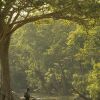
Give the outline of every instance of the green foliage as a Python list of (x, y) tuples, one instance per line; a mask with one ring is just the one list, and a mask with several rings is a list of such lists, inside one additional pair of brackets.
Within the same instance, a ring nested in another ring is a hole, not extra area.
[[(11, 67), (13, 74), (13, 81), (16, 79), (17, 82), (20, 78), (16, 76), (16, 74), (21, 75), (23, 75), (19, 77), (25, 82), (24, 87), (28, 85), (32, 88), (34, 92), (48, 93), (53, 94), (71, 95), (73, 93), (80, 96), (81, 95), (77, 93), (80, 93), (87, 97), (91, 98), (95, 100), (98, 100), (99, 96), (99, 86), (100, 82), (99, 77), (99, 67), (99, 45), (100, 47), (99, 40), (100, 42), (99, 31), (100, 31), (99, 27), (96, 27), (92, 29), (87, 31), (81, 26), (75, 24), (75, 23), (62, 20), (57, 21), (51, 20), (45, 20), (41, 21), (38, 21), (38, 22), (25, 25), (22, 29), (20, 29), (15, 33), (11, 43), (11, 47), (10, 49), (14, 52), (10, 52), (10, 56)], [(73, 86), (78, 92), (72, 91)], [(24, 82), (20, 82), (20, 88), (23, 83)], [(18, 83), (13, 83), (13, 85), (15, 84), (16, 85)], [(12, 67), (15, 66), (14, 68)], [(20, 73), (22, 74), (17, 74)]]
[(98, 63), (94, 65), (93, 70), (89, 73), (88, 80), (88, 85), (87, 89), (89, 92), (92, 99), (93, 97), (93, 100), (99, 100), (100, 98), (100, 94), (99, 96), (100, 92), (100, 63)]
[[(10, 81), (9, 62), (8, 51), (10, 43), (10, 39), (12, 35), (12, 33), (16, 33), (11, 45), (10, 52), (10, 59), (12, 82), (12, 86), (20, 88), (26, 88), (28, 83), (33, 89), (38, 89), (39, 91), (51, 93), (61, 93), (62, 95), (71, 94), (72, 83), (74, 83), (75, 88), (79, 91), (83, 93), (83, 94), (87, 92), (86, 88), (88, 89), (88, 93), (84, 95), (89, 95), (91, 98), (96, 99), (98, 98), (98, 82), (96, 85), (97, 87), (90, 85), (92, 87), (88, 87), (88, 82), (83, 80), (87, 76), (92, 76), (88, 73), (94, 70), (92, 65), (99, 62), (99, 56), (100, 51), (98, 49), (100, 45), (100, 30), (98, 26), (100, 25), (100, 0), (1, 0), (0, 3), (0, 57), (2, 77), (1, 79), (2, 83), (3, 90), (8, 99), (10, 100)], [(31, 25), (26, 23), (35, 22), (41, 25), (31, 23)], [(91, 92), (92, 88), (95, 92), (95, 95)], [(42, 20), (42, 26), (40, 20), (45, 18), (45, 20)], [(73, 22), (62, 21), (64, 20), (68, 20)], [(19, 29), (22, 25), (24, 28)], [(50, 21), (46, 20), (50, 17)], [(89, 31), (84, 30), (83, 27), (85, 28)], [(44, 21), (48, 24), (43, 24)], [(91, 85), (92, 81), (89, 80)], [(55, 22), (54, 20), (60, 20)], [(81, 27), (78, 25), (84, 25)], [(79, 86), (82, 89), (78, 89)], [(27, 24), (25, 27), (23, 25)], [(19, 30), (15, 32), (18, 28)], [(94, 77), (96, 75), (93, 73)], [(21, 83), (18, 82), (19, 79)], [(78, 81), (80, 83), (77, 83), (77, 79)], [(21, 87), (23, 83), (23, 87)], [(95, 80), (95, 78), (92, 79)]]

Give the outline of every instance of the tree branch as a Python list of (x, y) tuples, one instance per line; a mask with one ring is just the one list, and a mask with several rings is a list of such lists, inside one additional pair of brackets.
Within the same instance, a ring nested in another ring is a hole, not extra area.
[(81, 24), (85, 25), (86, 19), (81, 18), (74, 16), (65, 15), (65, 17), (62, 13), (66, 10), (64, 9), (62, 10), (57, 12), (53, 12), (48, 14), (38, 15), (40, 16), (35, 16), (27, 18), (26, 18), (23, 20), (17, 21), (10, 24), (10, 26), (14, 26), (11, 31), (11, 33), (12, 33), (19, 28), (24, 25), (31, 22), (36, 22), (34, 21), (40, 20), (46, 18), (52, 18), (58, 20), (60, 19), (69, 20), (76, 22), (78, 22), (76, 23), (83, 25)]

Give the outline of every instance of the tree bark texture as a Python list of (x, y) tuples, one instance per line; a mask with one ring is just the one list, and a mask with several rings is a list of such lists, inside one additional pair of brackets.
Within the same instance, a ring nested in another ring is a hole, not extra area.
[(8, 52), (9, 50), (10, 36), (9, 37), (5, 37), (1, 42), (0, 40), (0, 56), (1, 70), (2, 75), (0, 76), (2, 76), (1, 79), (1, 86), (2, 92), (1, 90), (2, 94), (2, 95), (0, 100), (11, 100), (11, 93), (10, 80), (10, 76), (9, 61)]

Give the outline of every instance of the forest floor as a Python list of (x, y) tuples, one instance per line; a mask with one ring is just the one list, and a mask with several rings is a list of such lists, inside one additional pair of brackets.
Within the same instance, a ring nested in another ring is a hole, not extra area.
[[(73, 96), (59, 96), (61, 95), (57, 96), (53, 96), (49, 95), (38, 94), (32, 93), (31, 96), (35, 98), (37, 99), (35, 100), (74, 100)], [(24, 94), (24, 93), (22, 93), (19, 95), (22, 99)]]

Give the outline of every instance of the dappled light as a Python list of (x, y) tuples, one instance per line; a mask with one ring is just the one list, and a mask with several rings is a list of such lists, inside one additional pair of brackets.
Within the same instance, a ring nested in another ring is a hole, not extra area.
[(100, 52), (100, 0), (0, 0), (0, 100), (100, 100)]

